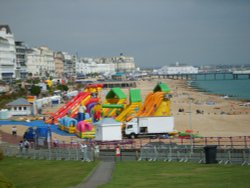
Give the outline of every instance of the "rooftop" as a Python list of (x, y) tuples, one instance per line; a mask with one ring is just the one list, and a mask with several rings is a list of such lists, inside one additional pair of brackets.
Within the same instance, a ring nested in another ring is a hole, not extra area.
[(8, 106), (31, 106), (31, 105), (26, 99), (22, 98), (18, 98), (18, 99), (11, 102), (6, 105)]

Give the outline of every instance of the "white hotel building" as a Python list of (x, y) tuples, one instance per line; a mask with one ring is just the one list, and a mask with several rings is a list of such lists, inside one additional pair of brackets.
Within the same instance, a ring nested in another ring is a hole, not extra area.
[(93, 73), (106, 74), (111, 74), (115, 73), (115, 64), (113, 63), (99, 63), (95, 62), (92, 58), (83, 58), (79, 60), (81, 61), (76, 62), (76, 71), (77, 75), (84, 75)]
[(27, 71), (28, 73), (32, 73), (33, 76), (43, 76), (45, 77), (50, 76), (54, 76), (55, 74), (55, 66), (53, 54), (53, 51), (51, 50), (47, 47), (40, 47), (38, 48), (34, 48), (27, 50)]
[(32, 48), (27, 50), (27, 71), (28, 73), (32, 73), (33, 76), (39, 76), (40, 72), (41, 68), (42, 70), (42, 65), (40, 65), (40, 53), (38, 49), (36, 48)]
[(135, 65), (134, 58), (132, 57), (123, 56), (122, 53), (120, 56), (116, 57), (111, 57), (91, 58), (81, 58), (76, 64), (76, 73), (79, 75), (83, 75), (92, 73), (107, 74), (113, 74), (116, 72), (133, 72), (135, 69)]
[(76, 74), (76, 63), (77, 65), (76, 61), (77, 61), (75, 56), (73, 56), (69, 54), (66, 52), (62, 52), (64, 58), (63, 60), (64, 76), (69, 77), (74, 77)]
[(12, 34), (9, 26), (7, 25), (0, 25), (0, 80), (10, 80), (14, 78), (15, 78), (16, 62), (16, 55), (15, 42), (13, 34)]
[(197, 74), (198, 72), (198, 68), (191, 66), (183, 65), (179, 65), (178, 61), (176, 64), (176, 66), (164, 66), (161, 68), (160, 68), (158, 72), (161, 74), (169, 74), (167, 75), (176, 74)]
[(27, 47), (24, 43), (23, 41), (15, 41), (16, 55), (16, 66), (17, 64), (16, 71), (16, 79), (25, 78), (27, 77), (27, 63), (26, 65), (27, 59), (26, 53), (27, 51)]
[(121, 52), (120, 56), (114, 57), (109, 57), (95, 58), (94, 61), (98, 63), (109, 64), (111, 63), (115, 65), (115, 72), (132, 72), (136, 69), (134, 59), (133, 57), (125, 56), (124, 57), (122, 53)]

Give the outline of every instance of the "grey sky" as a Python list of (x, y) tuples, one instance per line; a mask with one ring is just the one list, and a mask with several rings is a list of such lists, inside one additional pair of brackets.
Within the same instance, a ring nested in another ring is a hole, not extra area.
[(67, 51), (72, 54), (78, 53), (79, 56), (94, 57), (103, 57), (118, 56), (121, 52), (126, 55), (135, 57), (136, 64), (142, 67), (146, 67), (161, 66), (178, 62), (192, 65), (213, 64), (250, 64), (250, 0), (234, 0), (41, 0), (0, 0), (0, 24), (9, 24), (16, 40), (20, 40), (25, 41), (28, 46), (33, 47), (45, 45), (55, 51)]

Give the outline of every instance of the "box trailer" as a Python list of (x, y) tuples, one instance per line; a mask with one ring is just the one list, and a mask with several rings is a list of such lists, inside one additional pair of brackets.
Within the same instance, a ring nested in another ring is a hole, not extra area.
[(146, 136), (169, 135), (175, 132), (174, 129), (174, 118), (169, 116), (162, 116), (158, 117), (154, 116), (150, 117), (140, 117), (134, 118), (129, 122), (126, 123), (124, 132), (125, 136), (132, 138), (134, 138), (138, 136)]

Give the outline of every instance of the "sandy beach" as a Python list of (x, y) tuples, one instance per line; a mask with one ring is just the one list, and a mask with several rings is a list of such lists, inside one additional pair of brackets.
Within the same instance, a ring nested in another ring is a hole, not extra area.
[[(166, 83), (172, 91), (171, 108), (171, 113), (174, 117), (175, 121), (175, 129), (179, 131), (184, 131), (190, 129), (202, 136), (212, 137), (219, 136), (223, 137), (232, 136), (250, 136), (250, 106), (241, 106), (245, 102), (222, 98), (219, 96), (203, 93), (188, 87), (184, 80), (152, 79), (153, 80), (139, 81), (137, 83), (137, 88), (141, 89), (142, 99), (144, 100), (148, 93), (152, 91), (158, 82)], [(77, 137), (63, 136), (53, 133), (52, 137), (62, 141), (68, 142), (79, 139)], [(17, 135), (22, 135), (28, 127), (19, 125), (21, 126), (17, 126), (18, 131)], [(0, 130), (11, 134), (11, 126), (1, 126)], [(48, 107), (44, 110), (47, 112), (54, 112), (60, 107), (59, 106), (52, 108)], [(104, 89), (101, 94), (102, 100), (104, 101), (106, 94), (111, 89)], [(122, 89), (128, 98), (129, 89), (126, 88)], [(185, 112), (179, 112), (179, 109), (183, 109)], [(202, 112), (204, 113), (197, 113), (197, 111)]]

